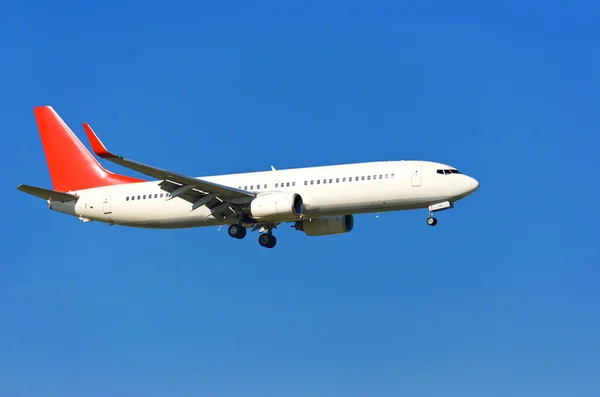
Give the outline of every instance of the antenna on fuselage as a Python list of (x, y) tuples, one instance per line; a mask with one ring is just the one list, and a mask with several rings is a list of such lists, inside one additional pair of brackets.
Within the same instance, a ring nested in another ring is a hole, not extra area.
[(272, 165), (271, 164), (271, 169), (272, 171), (276, 171), (275, 167)]

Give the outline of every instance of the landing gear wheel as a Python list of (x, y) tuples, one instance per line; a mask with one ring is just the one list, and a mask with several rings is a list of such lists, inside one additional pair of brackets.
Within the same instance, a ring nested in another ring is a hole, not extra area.
[(233, 224), (229, 226), (228, 231), (229, 235), (234, 238), (241, 239), (245, 238), (246, 232), (246, 228), (241, 225), (237, 224)]
[(265, 233), (260, 235), (258, 239), (259, 243), (262, 247), (269, 248), (273, 248), (276, 244), (276, 239), (274, 235), (267, 233)]
[(431, 216), (430, 215), (427, 219), (427, 224), (431, 226), (435, 226), (437, 223), (437, 219), (435, 217)]

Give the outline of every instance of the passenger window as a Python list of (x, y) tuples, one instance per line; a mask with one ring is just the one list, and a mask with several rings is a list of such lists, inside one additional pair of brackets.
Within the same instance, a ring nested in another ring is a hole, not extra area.
[(320, 180), (317, 180), (317, 184), (320, 184)]
[(392, 180), (394, 178), (395, 176), (395, 175), (393, 172), (391, 175)]
[(323, 181), (323, 184), (326, 184), (327, 182), (327, 181), (325, 178)]
[(380, 181), (382, 179), (383, 177), (383, 176), (381, 173), (379, 176)]
[(278, 187), (278, 183), (275, 183), (275, 187), (277, 188)]
[(160, 198), (163, 198), (163, 193), (161, 193), (160, 196)]
[[(369, 176), (371, 175), (367, 176), (367, 180), (371, 180), (371, 176)], [(364, 178), (363, 177), (363, 179), (364, 179)]]
[(256, 189), (257, 188), (258, 191), (260, 189), (260, 185), (257, 185)]
[(250, 190), (253, 190), (254, 185), (251, 185), (250, 188)]
[(143, 199), (146, 199), (146, 195), (143, 195)]
[(129, 196), (127, 196), (126, 199), (126, 201), (129, 201)]
[(295, 182), (292, 182), (292, 186), (295, 186)]
[(311, 180), (310, 183), (312, 186), (314, 184), (314, 180)]
[(304, 185), (307, 185), (308, 183), (308, 181), (304, 181)]
[(385, 179), (388, 179), (388, 174), (385, 174)]
[(286, 184), (286, 187), (289, 187), (290, 185), (290, 184), (288, 181)]
[(349, 178), (349, 182), (352, 182), (352, 179), (354, 178), (350, 177)]
[(340, 179), (341, 178), (336, 178), (336, 183), (339, 183)]
[(363, 177), (362, 175), (361, 180), (363, 180), (364, 182), (365, 178), (364, 175)]
[(264, 189), (268, 188), (267, 187), (267, 184), (264, 184)]

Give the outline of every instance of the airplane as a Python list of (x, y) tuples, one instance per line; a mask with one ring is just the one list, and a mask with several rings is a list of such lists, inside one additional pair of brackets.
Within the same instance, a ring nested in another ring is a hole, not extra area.
[(94, 221), (130, 227), (165, 229), (228, 225), (228, 236), (242, 240), (250, 229), (258, 232), (258, 241), (261, 247), (273, 248), (277, 241), (272, 231), (285, 222), (308, 236), (320, 236), (347, 233), (354, 229), (354, 215), (428, 208), (427, 225), (437, 225), (436, 212), (454, 208), (454, 203), (468, 196), (480, 187), (477, 180), (458, 171), (455, 167), (431, 161), (383, 161), (289, 169), (274, 169), (264, 171), (200, 177), (194, 177), (144, 164), (110, 152), (87, 123), (82, 124), (93, 151), (98, 157), (146, 175), (154, 180), (145, 180), (109, 172), (98, 162), (51, 106), (38, 106), (33, 109), (41, 138), (53, 189), (22, 185), (16, 187), (21, 191), (45, 200), (51, 210), (77, 217), (84, 222)]

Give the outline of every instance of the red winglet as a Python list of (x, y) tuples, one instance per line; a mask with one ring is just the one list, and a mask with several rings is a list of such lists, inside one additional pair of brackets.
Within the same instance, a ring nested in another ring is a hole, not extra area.
[(117, 156), (108, 151), (105, 146), (96, 135), (91, 127), (88, 123), (84, 123), (83, 126), (87, 136), (91, 144), (93, 150), (95, 154), (102, 158), (118, 157)]

